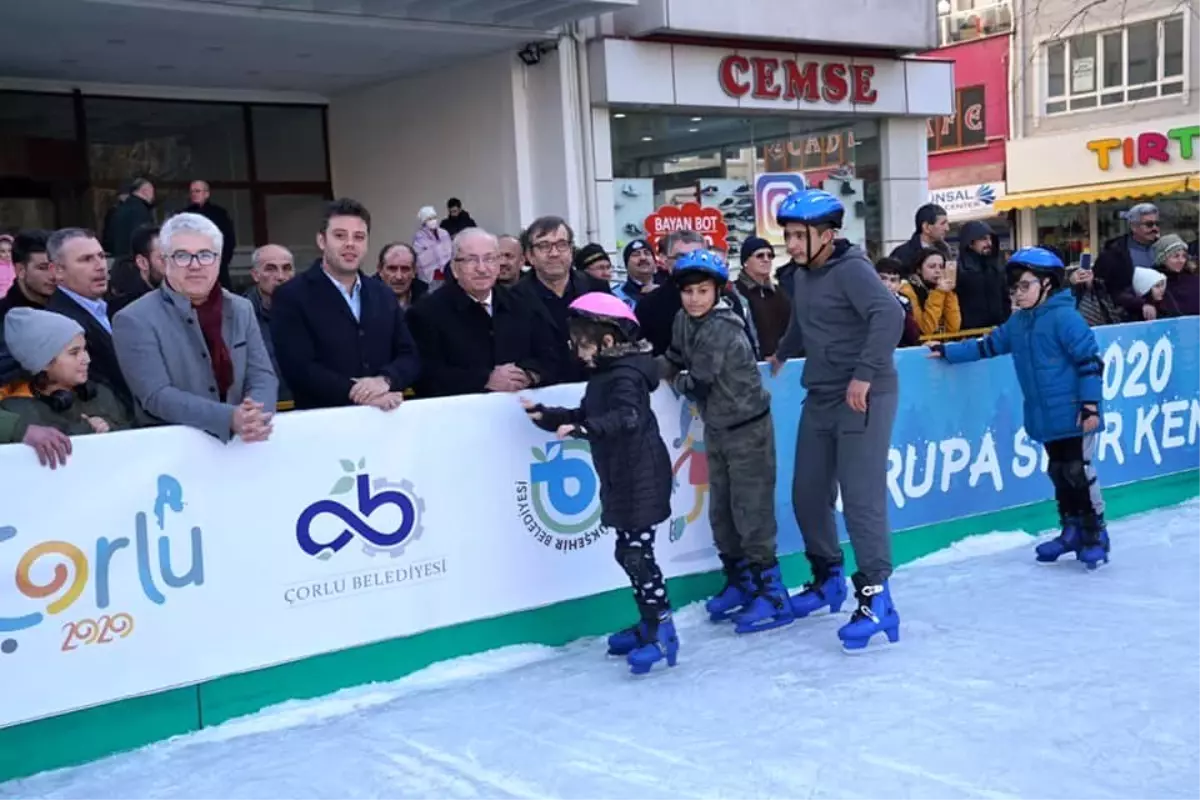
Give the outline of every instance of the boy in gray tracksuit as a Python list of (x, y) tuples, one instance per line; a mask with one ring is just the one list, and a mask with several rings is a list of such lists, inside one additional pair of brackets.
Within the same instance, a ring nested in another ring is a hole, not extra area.
[(791, 321), (771, 361), (774, 374), (786, 360), (800, 352), (807, 353), (801, 382), (807, 391), (797, 436), (792, 504), (813, 572), (813, 581), (791, 600), (795, 615), (801, 618), (826, 607), (836, 613), (847, 597), (842, 556), (835, 520), (835, 505), (840, 485), (846, 527), (859, 570), (852, 576), (858, 605), (850, 621), (838, 631), (846, 650), (862, 649), (874, 633), (884, 632), (892, 642), (899, 638), (899, 620), (887, 585), (892, 569), (886, 473), (899, 390), (893, 355), (903, 329), (904, 312), (860, 248), (837, 236), (844, 210), (840, 199), (819, 189), (797, 192), (780, 204), (777, 216), (790, 254), (797, 264)]
[(737, 633), (765, 630), (792, 622), (794, 617), (776, 556), (777, 528), (774, 505), (776, 462), (770, 396), (763, 387), (753, 348), (742, 320), (721, 293), (729, 278), (721, 256), (701, 249), (678, 257), (672, 275), (680, 289), (682, 307), (674, 320), (671, 345), (662, 357), (664, 372), (678, 392), (695, 401), (704, 424), (709, 474), (710, 523), (727, 580), (724, 589), (705, 604), (713, 622), (733, 617)]

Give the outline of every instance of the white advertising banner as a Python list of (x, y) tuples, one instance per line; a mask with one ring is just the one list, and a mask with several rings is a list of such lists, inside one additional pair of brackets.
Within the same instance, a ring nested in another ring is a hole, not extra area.
[[(626, 579), (612, 557), (611, 532), (600, 528), (598, 487), (585, 442), (560, 442), (531, 425), (514, 396), (484, 395), (405, 404), (392, 414), (350, 409), (280, 415), (270, 443), (224, 445), (192, 429), (164, 428), (77, 438), (70, 466), (56, 471), (40, 468), (26, 446), (0, 446), (0, 726), (476, 619), (493, 617), (624, 586)], [(661, 565), (670, 576), (718, 567), (707, 518), (707, 471), (691, 463), (703, 439), (697, 418), (668, 389), (660, 388), (653, 402), (679, 478), (673, 518), (659, 528)], [(537, 394), (545, 403), (575, 405), (582, 387), (564, 385)]]
[(940, 206), (946, 210), (948, 218), (951, 222), (958, 222), (985, 219), (996, 216), (1000, 213), (995, 210), (994, 203), (1006, 195), (1006, 184), (1002, 181), (942, 188), (929, 190), (929, 202)]

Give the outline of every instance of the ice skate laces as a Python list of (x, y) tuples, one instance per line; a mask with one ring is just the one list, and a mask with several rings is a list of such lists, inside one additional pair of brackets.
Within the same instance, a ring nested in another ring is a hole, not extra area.
[(883, 592), (884, 588), (882, 585), (868, 585), (862, 587), (858, 594), (861, 600), (866, 602), (861, 602), (853, 617), (858, 618), (866, 617), (874, 623), (879, 624), (879, 619), (874, 613), (870, 604), (870, 598)]

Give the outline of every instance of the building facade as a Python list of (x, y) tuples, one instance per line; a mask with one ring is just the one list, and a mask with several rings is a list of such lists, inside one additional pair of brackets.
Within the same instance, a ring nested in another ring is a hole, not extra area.
[(1006, 171), (1006, 140), (1008, 136), (1008, 73), (1011, 32), (997, 23), (979, 34), (980, 19), (1006, 19), (994, 9), (1009, 7), (1007, 0), (975, 10), (975, 15), (957, 21), (951, 13), (942, 16), (943, 37), (950, 30), (960, 37), (931, 54), (954, 62), (955, 98), (953, 114), (928, 120), (929, 180), (929, 201), (946, 209), (952, 226), (951, 237), (955, 238), (961, 223), (973, 220), (985, 220), (997, 235), (1002, 249), (1011, 251), (1016, 240), (1011, 214), (997, 210), (996, 204), (1007, 194)]
[[(926, 118), (950, 111), (953, 67), (949, 62), (905, 58), (936, 43), (937, 17), (925, 0), (858, 0), (839, 14), (813, 20), (762, 0), (547, 0), (541, 3), (459, 0), (452, 4), (375, 4), (313, 0), (301, 12), (288, 0), (236, 4), (189, 0), (45, 0), (12, 8), (8, 28), (22, 31), (0, 55), (0, 226), (100, 226), (122, 183), (135, 176), (149, 176), (157, 185), (159, 217), (185, 206), (187, 184), (196, 177), (210, 181), (213, 201), (229, 209), (239, 236), (234, 272), (245, 271), (253, 246), (271, 242), (292, 247), (301, 266), (314, 256), (321, 204), (335, 194), (357, 197), (373, 211), (373, 245), (413, 238), (419, 208), (459, 197), (478, 223), (497, 232), (516, 232), (539, 214), (560, 213), (575, 226), (577, 242), (598, 241), (614, 252), (646, 224), (634, 211), (681, 205), (688, 195), (737, 207), (727, 220), (727, 246), (757, 229), (752, 191), (762, 175), (790, 175), (840, 191), (853, 211), (850, 235), (876, 252), (908, 237), (912, 211), (927, 198)], [(38, 45), (39, 31), (55, 36), (53, 53)]]
[(1128, 231), (1122, 213), (1138, 201), (1154, 201), (1160, 208), (1163, 233), (1176, 232), (1192, 243), (1197, 237), (1200, 178), (1200, 119), (1196, 78), (1200, 65), (1195, 3), (1164, 0), (1089, 3), (1085, 13), (1068, 0), (1013, 0), (1017, 27), (1010, 66), (1013, 95), (1012, 137), (1007, 147), (1007, 195), (996, 203), (997, 209), (1018, 211), (1020, 245), (1051, 244), (1077, 260), (1083, 252), (1097, 252), (1109, 239)]

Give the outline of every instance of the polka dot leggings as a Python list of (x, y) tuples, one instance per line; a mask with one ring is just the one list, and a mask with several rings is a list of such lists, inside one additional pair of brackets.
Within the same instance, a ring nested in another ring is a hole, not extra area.
[(629, 578), (641, 617), (647, 621), (656, 621), (662, 613), (669, 610), (670, 606), (664, 579), (654, 555), (654, 531), (652, 527), (636, 531), (616, 531), (616, 543), (615, 558)]

